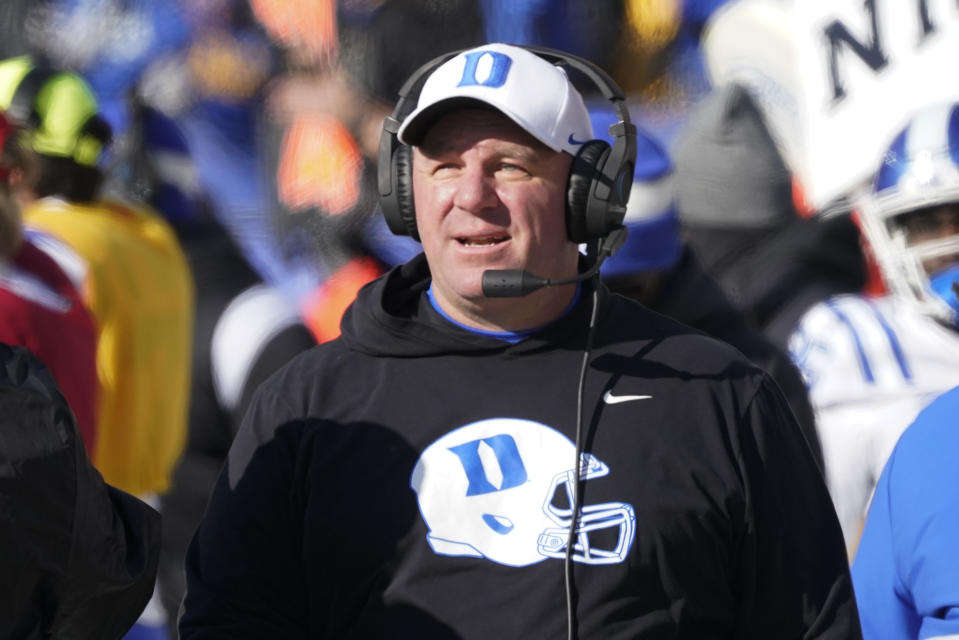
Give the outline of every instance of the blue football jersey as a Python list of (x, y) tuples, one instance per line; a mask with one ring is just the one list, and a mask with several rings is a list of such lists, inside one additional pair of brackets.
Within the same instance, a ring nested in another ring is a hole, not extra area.
[(959, 638), (959, 554), (955, 551), (959, 537), (959, 421), (959, 391), (958, 387), (941, 396), (924, 410), (899, 440), (880, 478), (853, 566), (853, 578), (865, 639), (934, 639)]

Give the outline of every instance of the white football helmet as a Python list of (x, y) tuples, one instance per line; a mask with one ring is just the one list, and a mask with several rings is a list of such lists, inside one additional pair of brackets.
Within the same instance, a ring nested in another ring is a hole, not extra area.
[[(959, 279), (959, 234), (939, 238), (910, 245), (905, 226), (911, 216), (940, 205), (959, 202), (959, 104), (945, 104), (928, 107), (919, 111), (896, 137), (886, 152), (870, 191), (859, 200), (858, 207), (862, 227), (890, 292), (917, 306), (922, 311), (950, 324), (956, 324), (959, 302), (953, 286)], [(922, 264), (931, 260), (949, 258), (951, 265), (929, 274)]]
[[(554, 429), (533, 421), (511, 418), (493, 418), (469, 424), (446, 434), (424, 450), (412, 473), (411, 486), (417, 494), (421, 514), (429, 530), (427, 540), (435, 553), (442, 555), (481, 557), (508, 566), (526, 566), (551, 558), (565, 558), (569, 529), (571, 525), (575, 448), (568, 438)], [(635, 514), (630, 504), (616, 502), (582, 506), (575, 527), (575, 540), (572, 557), (576, 561), (589, 564), (612, 564), (624, 561), (632, 545), (635, 533)], [(609, 475), (610, 469), (591, 454), (582, 454), (581, 477), (586, 481)], [(591, 534), (600, 530), (611, 530), (617, 540), (603, 548), (591, 546)]]

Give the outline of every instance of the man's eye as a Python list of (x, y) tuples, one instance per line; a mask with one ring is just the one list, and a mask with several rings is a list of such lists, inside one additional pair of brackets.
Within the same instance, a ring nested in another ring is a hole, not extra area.
[(511, 174), (528, 173), (523, 167), (513, 164), (508, 163), (504, 163), (499, 166), (499, 170)]

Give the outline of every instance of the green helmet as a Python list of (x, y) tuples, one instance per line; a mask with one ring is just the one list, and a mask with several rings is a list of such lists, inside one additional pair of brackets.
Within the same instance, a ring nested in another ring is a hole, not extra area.
[(110, 126), (99, 116), (99, 106), (88, 84), (76, 73), (37, 66), (28, 55), (0, 61), (0, 106), (14, 122), (23, 128), (25, 140), (34, 151), (44, 155), (68, 158), (83, 166), (96, 166), (102, 152), (111, 140)]

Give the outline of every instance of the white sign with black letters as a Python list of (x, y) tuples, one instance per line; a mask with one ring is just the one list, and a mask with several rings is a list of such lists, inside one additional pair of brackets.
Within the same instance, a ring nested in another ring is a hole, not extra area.
[(868, 181), (878, 166), (884, 149), (916, 108), (930, 103), (959, 100), (959, 72), (955, 71), (959, 54), (959, 3), (955, 0), (737, 0), (716, 14), (703, 39), (704, 52), (713, 82), (717, 86), (730, 81), (745, 85), (759, 103), (791, 169), (802, 183), (808, 202), (819, 209)]

